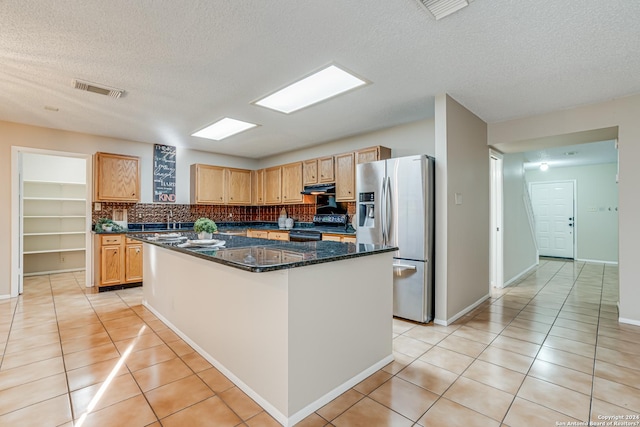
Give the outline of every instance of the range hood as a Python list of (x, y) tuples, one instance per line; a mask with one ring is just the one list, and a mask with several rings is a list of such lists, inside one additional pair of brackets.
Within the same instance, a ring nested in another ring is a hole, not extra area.
[(305, 186), (301, 194), (308, 195), (316, 195), (331, 194), (335, 194), (335, 184), (319, 184), (313, 185)]

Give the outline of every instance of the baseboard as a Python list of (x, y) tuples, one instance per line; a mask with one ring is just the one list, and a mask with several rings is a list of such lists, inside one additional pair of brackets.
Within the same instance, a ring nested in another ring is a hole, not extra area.
[(434, 324), (443, 326), (447, 326), (451, 324), (461, 317), (465, 315), (474, 309), (485, 301), (490, 298), (490, 294), (486, 294), (486, 295), (482, 297), (478, 300), (450, 318), (446, 320), (438, 319), (434, 319)]
[(9, 299), (11, 298), (11, 295), (9, 294), (5, 294), (7, 295), (0, 295), (0, 300)]
[(574, 261), (581, 262), (594, 263), (603, 264), (614, 265), (618, 265), (618, 262), (616, 261), (609, 261), (597, 260), (587, 259), (575, 258)]
[(163, 316), (144, 300), (143, 305), (193, 348), (198, 353), (223, 374), (240, 389), (255, 401), (281, 424), (285, 427), (291, 427), (354, 386), (362, 381), (394, 360), (393, 354), (389, 355), (324, 395), (289, 417), (279, 411), (235, 375), (222, 364), (194, 342), (185, 334)]
[(618, 320), (619, 323), (629, 324), (631, 325), (640, 326), (640, 320), (630, 319), (619, 317)]
[(512, 285), (521, 278), (528, 274), (540, 264), (537, 260), (536, 263), (533, 264), (512, 278), (505, 282), (503, 287), (507, 287)]

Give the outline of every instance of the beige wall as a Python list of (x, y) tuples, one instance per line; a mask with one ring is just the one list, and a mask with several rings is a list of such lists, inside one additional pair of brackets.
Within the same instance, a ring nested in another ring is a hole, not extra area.
[[(436, 121), (435, 125), (436, 143), (436, 295), (435, 317), (438, 323), (449, 323), (489, 296), (489, 215), (490, 209), (489, 170), (490, 166), (486, 123), (447, 95), (438, 95), (436, 99)], [(461, 204), (456, 204), (456, 192), (461, 199)]]
[[(152, 167), (153, 145), (145, 143), (64, 131), (0, 121), (0, 182), (7, 183), (0, 186), (0, 222), (10, 228), (12, 207), (11, 183), (14, 172), (12, 168), (12, 146), (24, 147), (73, 153), (90, 154), (100, 151), (139, 156), (141, 160), (141, 202), (152, 203)], [(189, 164), (196, 163), (220, 164), (236, 167), (254, 169), (258, 163), (254, 160), (178, 148), (177, 189), (177, 203), (189, 203)], [(8, 296), (10, 292), (10, 269), (12, 257), (10, 239), (0, 239), (0, 297)]]
[(355, 136), (346, 138), (320, 145), (265, 158), (260, 160), (258, 167), (262, 168), (329, 155), (337, 154), (373, 146), (384, 146), (392, 149), (392, 157), (399, 157), (420, 154), (434, 155), (435, 149), (434, 119), (427, 119)]
[(523, 199), (525, 182), (524, 163), (524, 156), (520, 153), (514, 154), (505, 154), (503, 158), (503, 235), (504, 259), (503, 263), (504, 279), (506, 284), (518, 277), (538, 263), (538, 258), (534, 239)]
[(640, 247), (638, 243), (640, 239), (640, 199), (638, 195), (638, 183), (640, 183), (640, 169), (638, 165), (640, 153), (640, 94), (601, 103), (488, 125), (488, 142), (490, 146), (507, 145), (517, 152), (517, 145), (531, 139), (550, 137), (601, 128), (618, 127), (619, 161), (619, 241), (620, 311), (619, 316), (622, 321), (640, 324), (640, 286), (638, 280), (640, 276)]

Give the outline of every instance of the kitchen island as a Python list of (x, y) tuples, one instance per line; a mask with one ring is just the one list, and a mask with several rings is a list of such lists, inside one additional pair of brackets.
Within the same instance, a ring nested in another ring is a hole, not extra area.
[(285, 427), (294, 424), (392, 361), (392, 263), (393, 247), (367, 246), (334, 242), (284, 242), (225, 235), (214, 235), (214, 239), (225, 240), (225, 248), (187, 248), (183, 241), (154, 240), (154, 234), (129, 234), (144, 243), (144, 304)]

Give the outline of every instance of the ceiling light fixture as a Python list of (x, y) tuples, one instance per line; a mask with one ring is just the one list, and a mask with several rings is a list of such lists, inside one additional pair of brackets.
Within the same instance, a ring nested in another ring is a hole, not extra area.
[(258, 125), (226, 117), (192, 134), (192, 136), (215, 140), (221, 140), (257, 126)]
[(334, 65), (331, 65), (270, 95), (255, 102), (254, 104), (288, 114), (299, 110), (309, 106), (367, 84), (368, 82), (353, 75)]
[(541, 163), (539, 167), (541, 171), (547, 171), (549, 169), (549, 165), (546, 163)]
[(469, 5), (469, 0), (418, 0), (421, 4), (427, 8), (435, 18), (437, 21)]

